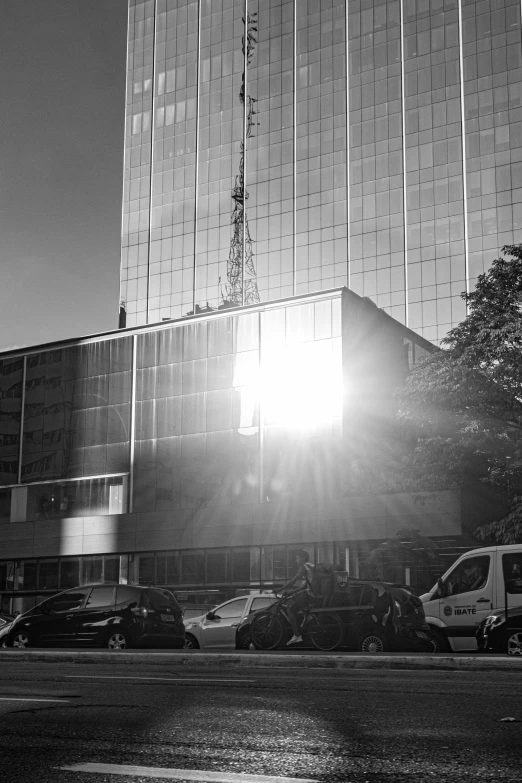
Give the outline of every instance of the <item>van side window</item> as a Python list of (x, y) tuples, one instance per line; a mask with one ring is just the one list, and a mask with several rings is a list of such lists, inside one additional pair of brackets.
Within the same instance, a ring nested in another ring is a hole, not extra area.
[(86, 607), (91, 609), (96, 608), (113, 606), (114, 602), (114, 587), (110, 586), (104, 586), (102, 587), (97, 587), (93, 588), (86, 603)]
[(490, 564), (490, 555), (480, 555), (482, 556), (471, 557), (464, 560), (450, 573), (445, 582), (445, 588), (444, 595), (449, 596), (479, 590), (486, 586), (488, 579)]
[(511, 579), (522, 579), (522, 552), (515, 552), (515, 553), (502, 554), (502, 560), (503, 576), (504, 580)]

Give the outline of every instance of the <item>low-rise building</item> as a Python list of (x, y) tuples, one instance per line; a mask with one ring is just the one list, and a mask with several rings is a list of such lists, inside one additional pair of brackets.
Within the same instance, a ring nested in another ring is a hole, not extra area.
[(207, 601), (231, 596), (238, 590), (264, 588), (283, 581), (292, 573), (294, 549), (306, 547), (316, 561), (337, 562), (357, 577), (361, 551), (406, 526), (456, 546), (463, 533), (463, 504), (460, 492), (401, 493), (380, 474), (400, 451), (393, 394), (417, 359), (433, 349), (430, 344), (366, 300), (344, 288), (270, 303), (204, 312), (187, 318), (7, 352), (0, 356), (0, 593), (2, 610), (24, 610), (51, 592), (96, 580), (166, 584), (178, 592)]

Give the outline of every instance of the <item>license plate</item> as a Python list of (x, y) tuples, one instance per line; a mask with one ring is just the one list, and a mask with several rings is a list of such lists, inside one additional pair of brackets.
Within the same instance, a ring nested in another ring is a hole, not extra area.
[(167, 622), (174, 622), (174, 617), (170, 615), (165, 614), (161, 614), (160, 616), (162, 621)]
[(416, 636), (422, 638), (427, 639), (429, 638), (427, 633), (420, 631), (416, 631)]

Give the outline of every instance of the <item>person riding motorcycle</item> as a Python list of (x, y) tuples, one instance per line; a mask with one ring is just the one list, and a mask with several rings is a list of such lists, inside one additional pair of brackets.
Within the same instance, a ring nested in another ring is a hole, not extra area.
[[(298, 619), (298, 612), (304, 611), (310, 607), (312, 598), (311, 583), (314, 566), (309, 561), (309, 553), (304, 550), (299, 550), (296, 554), (295, 559), (298, 569), (294, 577), (285, 584), (282, 589), (283, 595), (288, 595), (289, 597), (286, 603), (286, 609), (293, 634), (292, 638), (288, 641), (287, 646), (295, 644), (303, 641)], [(291, 588), (296, 589), (288, 591)]]

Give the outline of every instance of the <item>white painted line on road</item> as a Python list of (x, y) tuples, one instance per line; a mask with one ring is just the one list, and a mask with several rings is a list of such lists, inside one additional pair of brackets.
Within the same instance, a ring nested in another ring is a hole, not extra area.
[(189, 781), (196, 781), (200, 783), (318, 783), (318, 780), (240, 773), (232, 773), (198, 770), (146, 767), (130, 765), (122, 765), (95, 763), (85, 763), (59, 767), (57, 769), (76, 772), (122, 775)]
[(68, 699), (49, 699), (26, 697), (0, 697), (0, 701), (21, 701), (44, 702), (56, 702), (65, 703), (69, 701)]
[(64, 678), (87, 679), (104, 679), (127, 680), (166, 681), (181, 683), (189, 681), (207, 683), (252, 683), (257, 681), (253, 679), (241, 679), (237, 678), (221, 679), (189, 677), (178, 677), (166, 678), (156, 677), (134, 676), (115, 676), (93, 675), (64, 675)]
[(165, 681), (170, 681), (177, 682), (181, 679), (178, 677), (172, 677), (168, 678), (158, 677), (134, 676), (116, 676), (94, 675), (64, 675), (63, 674), (64, 678), (83, 679), (102, 679), (131, 680), (140, 680)]

